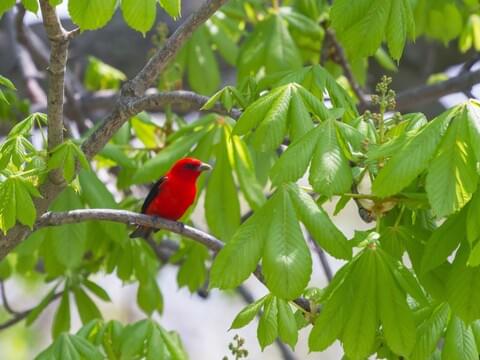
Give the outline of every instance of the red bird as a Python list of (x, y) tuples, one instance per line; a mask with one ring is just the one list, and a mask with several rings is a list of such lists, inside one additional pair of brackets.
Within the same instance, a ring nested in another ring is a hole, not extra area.
[[(165, 176), (161, 177), (152, 187), (140, 211), (144, 214), (157, 216), (175, 221), (181, 218), (194, 201), (196, 196), (196, 180), (203, 171), (211, 169), (211, 166), (197, 159), (188, 157), (179, 160), (175, 163)], [(130, 238), (141, 237), (147, 237), (153, 229), (143, 226), (139, 226), (130, 234)]]

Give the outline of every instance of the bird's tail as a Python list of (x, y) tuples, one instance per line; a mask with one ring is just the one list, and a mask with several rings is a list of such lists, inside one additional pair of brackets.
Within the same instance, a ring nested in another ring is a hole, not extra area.
[(150, 234), (152, 230), (151, 228), (144, 226), (137, 226), (137, 228), (128, 236), (131, 238), (136, 238), (141, 237), (147, 239)]

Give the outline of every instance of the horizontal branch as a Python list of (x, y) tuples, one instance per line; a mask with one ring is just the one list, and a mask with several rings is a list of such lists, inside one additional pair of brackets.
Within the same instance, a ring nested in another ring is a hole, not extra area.
[(417, 105), (434, 101), (446, 95), (471, 89), (475, 85), (480, 82), (480, 70), (470, 72), (466, 72), (447, 80), (434, 84), (421, 86), (398, 93), (396, 100), (397, 104), (397, 108), (399, 111), (403, 111)]
[[(145, 226), (160, 230), (168, 230), (200, 243), (216, 253), (222, 249), (224, 245), (223, 242), (211, 235), (195, 228), (179, 222), (168, 220), (163, 218), (136, 213), (124, 210), (100, 209), (81, 209), (62, 212), (48, 212), (42, 215), (37, 221), (35, 225), (35, 229), (51, 226), (56, 226), (77, 223), (87, 221), (112, 221), (127, 224)], [(309, 313), (310, 305), (309, 301), (303, 298), (292, 300), (299, 306)], [(263, 284), (263, 280), (260, 267), (253, 273)]]

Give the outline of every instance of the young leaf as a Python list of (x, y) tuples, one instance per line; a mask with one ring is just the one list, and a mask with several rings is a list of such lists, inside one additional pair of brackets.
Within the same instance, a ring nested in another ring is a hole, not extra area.
[(10, 228), (12, 228), (15, 224), (17, 215), (16, 210), (15, 180), (8, 179), (0, 183), (0, 197), (2, 200), (0, 203), (0, 231), (1, 229), (5, 235)]
[(87, 279), (83, 281), (83, 285), (89, 290), (96, 295), (96, 296), (105, 301), (111, 301), (111, 299), (107, 292), (101, 287), (95, 283)]
[(277, 298), (272, 296), (267, 299), (264, 306), (264, 311), (259, 321), (259, 324), (257, 330), (257, 337), (262, 350), (267, 346), (274, 342), (278, 335), (278, 317)]
[(278, 333), (281, 340), (289, 345), (293, 349), (294, 349), (298, 339), (298, 330), (296, 321), (292, 310), (288, 302), (282, 299), (278, 298), (277, 297), (278, 318)]
[(70, 328), (70, 311), (69, 294), (69, 290), (65, 289), (61, 298), (60, 304), (55, 314), (52, 327), (52, 337), (55, 338), (63, 332), (67, 332)]
[(269, 298), (267, 295), (261, 298), (245, 307), (241, 312), (237, 314), (230, 327), (230, 329), (238, 329), (243, 327), (250, 323), (258, 313), (260, 309)]
[(102, 319), (102, 315), (98, 308), (88, 295), (79, 287), (74, 289), (75, 301), (77, 305), (78, 310), (82, 323), (85, 324), (94, 319)]

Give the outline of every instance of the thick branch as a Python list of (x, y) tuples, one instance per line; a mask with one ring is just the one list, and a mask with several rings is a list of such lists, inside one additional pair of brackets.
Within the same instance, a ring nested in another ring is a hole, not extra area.
[(435, 84), (422, 86), (404, 91), (398, 94), (396, 99), (397, 103), (397, 108), (399, 111), (403, 111), (419, 104), (431, 102), (436, 100), (443, 96), (457, 92), (471, 89), (475, 85), (480, 82), (480, 70), (470, 72), (466, 72), (459, 75), (448, 80)]
[(60, 21), (54, 9), (47, 0), (41, 0), (40, 3), (44, 25), (46, 32), (51, 44), (51, 51), (48, 72), (48, 103), (47, 107), (48, 123), (48, 150), (50, 151), (63, 142), (63, 114), (64, 92), (65, 71), (67, 59), (68, 42), (65, 35), (65, 32), (60, 23)]
[[(224, 243), (213, 236), (209, 234), (185, 224), (153, 216), (146, 215), (123, 210), (99, 209), (81, 209), (62, 212), (50, 212), (46, 213), (39, 218), (34, 229), (50, 226), (77, 223), (85, 221), (110, 221), (150, 227), (156, 229), (168, 230), (198, 242), (202, 244), (215, 253), (223, 249)], [(303, 298), (298, 298), (293, 301), (307, 312), (311, 311), (309, 301)], [(253, 274), (263, 283), (260, 266)]]
[(182, 46), (196, 29), (212, 16), (220, 7), (229, 0), (207, 0), (196, 12), (189, 16), (185, 22), (177, 28), (175, 32), (168, 39), (163, 47), (156, 52), (141, 71), (131, 80), (127, 83), (124, 89), (124, 93), (129, 96), (142, 96), (145, 92), (156, 80), (160, 74), (174, 57)]

